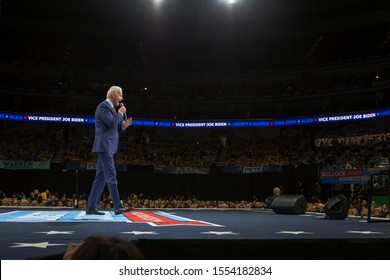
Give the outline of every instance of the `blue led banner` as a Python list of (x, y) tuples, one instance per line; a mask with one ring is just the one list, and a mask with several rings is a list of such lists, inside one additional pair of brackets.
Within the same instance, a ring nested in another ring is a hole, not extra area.
[(154, 169), (154, 171), (160, 173), (179, 174), (204, 174), (208, 175), (209, 173), (209, 167), (181, 166), (155, 166)]
[(353, 184), (366, 183), (369, 181), (370, 177), (370, 172), (366, 169), (323, 169), (325, 170), (321, 170), (320, 174), (321, 182), (324, 184)]
[(75, 123), (88, 124), (92, 124), (95, 122), (94, 117), (86, 116), (63, 115), (54, 115), (34, 114), (30, 114), (10, 113), (0, 112), (0, 120), (18, 121), (31, 122), (45, 122), (68, 123)]
[(21, 169), (50, 169), (50, 161), (33, 161), (13, 160), (0, 160), (0, 169), (23, 170)]
[(278, 165), (271, 165), (267, 166), (226, 166), (223, 168), (223, 172), (226, 173), (234, 173), (247, 174), (266, 173), (277, 172), (281, 172), (282, 166)]
[[(71, 170), (91, 170), (95, 171), (96, 169), (96, 163), (85, 162), (79, 163), (81, 162), (66, 162), (66, 169)], [(125, 164), (115, 164), (115, 167), (116, 171), (121, 172), (126, 172), (127, 170), (127, 165)]]
[[(143, 119), (133, 118), (133, 126), (144, 127), (169, 128), (244, 128), (267, 127), (277, 127), (314, 124), (357, 121), (390, 117), (390, 109), (348, 113), (342, 114), (332, 114), (316, 116), (308, 116), (296, 118), (276, 119), (263, 119), (241, 120), (185, 120), (181, 121)], [(32, 122), (51, 122), (62, 123), (85, 124), (94, 124), (95, 121), (93, 116), (56, 115), (10, 113), (4, 112), (0, 112), (0, 120)]]

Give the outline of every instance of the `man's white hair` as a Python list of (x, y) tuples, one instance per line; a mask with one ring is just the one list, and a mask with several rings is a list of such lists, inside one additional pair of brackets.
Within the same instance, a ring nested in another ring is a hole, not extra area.
[(120, 93), (122, 92), (122, 88), (118, 86), (111, 86), (107, 93), (107, 98), (108, 98), (112, 97), (114, 93)]

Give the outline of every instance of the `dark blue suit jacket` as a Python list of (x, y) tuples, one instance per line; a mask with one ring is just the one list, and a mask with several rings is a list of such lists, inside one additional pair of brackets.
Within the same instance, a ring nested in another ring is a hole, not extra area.
[(113, 155), (117, 152), (119, 141), (119, 135), (118, 130), (119, 130), (123, 120), (123, 116), (119, 113), (115, 113), (113, 109), (106, 100), (99, 104), (95, 112), (95, 137), (92, 152), (102, 152), (107, 153)]

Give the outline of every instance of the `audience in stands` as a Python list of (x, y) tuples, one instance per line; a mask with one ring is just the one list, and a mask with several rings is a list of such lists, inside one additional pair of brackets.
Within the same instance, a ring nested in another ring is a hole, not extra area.
[[(120, 151), (116, 157), (116, 163), (135, 165), (152, 165), (156, 167), (175, 167), (179, 166), (206, 167), (215, 165), (228, 166), (250, 166), (289, 165), (296, 166), (314, 164), (326, 169), (370, 168), (375, 167), (382, 162), (387, 161), (390, 156), (390, 139), (380, 142), (369, 142), (358, 145), (351, 145), (315, 146), (315, 135), (298, 138), (294, 137), (277, 137), (269, 138), (255, 137), (233, 138), (229, 143), (224, 145), (216, 138), (195, 143), (167, 143), (162, 138), (160, 143), (121, 142)], [(92, 163), (97, 161), (95, 154), (91, 152), (91, 142), (72, 140), (60, 145), (56, 142), (18, 138), (7, 138), (0, 139), (0, 160), (31, 161), (50, 161), (55, 158), (61, 162), (71, 162)]]
[[(156, 199), (146, 198), (141, 194), (131, 194), (123, 199), (123, 203), (125, 207), (133, 207), (138, 209), (169, 208), (180, 208), (217, 209), (257, 209), (262, 210), (271, 209), (267, 201), (262, 202), (255, 199), (248, 201), (243, 200), (239, 201), (222, 201), (218, 200), (206, 201), (195, 199), (180, 197), (158, 198)], [(4, 194), (0, 202), (0, 206), (8, 207), (12, 206), (39, 207), (76, 207), (74, 199), (77, 195), (73, 195), (72, 198), (64, 194), (56, 198), (57, 203), (49, 203), (45, 200), (39, 201), (30, 197), (26, 198), (24, 194), (15, 192), (9, 198)], [(368, 212), (367, 203), (363, 198), (351, 200), (350, 204), (349, 215), (359, 217), (367, 217)], [(371, 207), (371, 217), (390, 218), (390, 213), (387, 204), (378, 205), (373, 201)], [(326, 202), (317, 201), (307, 203), (307, 212), (323, 213), (323, 209)], [(99, 205), (99, 209), (111, 209), (113, 206), (108, 194), (105, 193)], [(77, 204), (77, 208), (82, 209), (86, 209), (87, 197), (85, 193), (78, 196)], [(280, 187), (274, 189), (276, 196)]]
[[(148, 141), (135, 140), (130, 142), (122, 141), (120, 152), (117, 156), (116, 163), (132, 165), (151, 165), (155, 167), (181, 167), (185, 166), (198, 167), (209, 167), (214, 165), (227, 166), (249, 166), (288, 165), (292, 166), (313, 165), (326, 169), (361, 168), (371, 168), (388, 161), (390, 154), (390, 139), (385, 137), (379, 141), (368, 141), (357, 144), (315, 145), (316, 138), (329, 137), (329, 127), (301, 129), (300, 135), (292, 135), (282, 134), (272, 137), (264, 137), (254, 134), (249, 137), (234, 136), (224, 142), (217, 136), (202, 139), (202, 141), (195, 141), (191, 137), (182, 139), (178, 137), (166, 138), (160, 135), (148, 137)], [(60, 158), (62, 163), (67, 162), (76, 162), (81, 163), (96, 162), (96, 158), (91, 151), (91, 140), (81, 135), (80, 139), (50, 139), (39, 137), (30, 133), (20, 133), (13, 128), (8, 130), (5, 126), (3, 136), (0, 140), (0, 160), (7, 161), (51, 161), (55, 158)], [(253, 201), (205, 201), (178, 197), (153, 199), (139, 195), (131, 195), (123, 198), (125, 206), (139, 208), (258, 208), (263, 209), (267, 208), (267, 204), (254, 199)], [(85, 208), (87, 195), (83, 194), (79, 196), (54, 193), (47, 190), (36, 188), (25, 194), (16, 192), (10, 195), (1, 192), (1, 206), (33, 206), (72, 207)], [(387, 135), (389, 127), (372, 127), (354, 124), (355, 125), (332, 125), (331, 129), (332, 137), (360, 135), (383, 132)], [(326, 197), (321, 197), (319, 187), (313, 185), (313, 191), (308, 198), (308, 211), (322, 212)], [(368, 211), (366, 202), (362, 199), (356, 202), (351, 201), (350, 214), (358, 216), (366, 216)], [(375, 216), (386, 217), (389, 213), (387, 205), (373, 205), (371, 213)], [(104, 196), (98, 208), (111, 209), (111, 202), (109, 196)]]

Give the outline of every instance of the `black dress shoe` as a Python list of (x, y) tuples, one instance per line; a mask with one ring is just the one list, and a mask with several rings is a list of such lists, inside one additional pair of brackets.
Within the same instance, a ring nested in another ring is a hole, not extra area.
[(114, 209), (115, 215), (119, 215), (123, 213), (128, 212), (134, 209), (132, 208), (126, 208), (122, 206), (123, 207), (116, 208), (115, 211)]
[(86, 215), (105, 215), (105, 213), (103, 212), (98, 211), (98, 209), (94, 208), (95, 209), (91, 209), (87, 208), (86, 211)]

